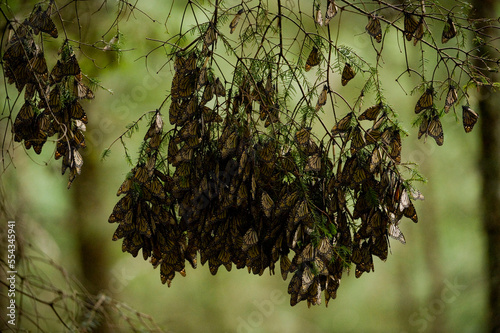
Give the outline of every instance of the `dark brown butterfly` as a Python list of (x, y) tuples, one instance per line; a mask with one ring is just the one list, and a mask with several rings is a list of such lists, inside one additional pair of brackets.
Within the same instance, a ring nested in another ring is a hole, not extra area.
[(383, 106), (383, 104), (381, 103), (377, 104), (377, 105), (370, 107), (361, 114), (358, 118), (358, 120), (375, 120)]
[(272, 211), (274, 207), (274, 202), (271, 197), (266, 193), (268, 192), (263, 191), (261, 201), (262, 207), (265, 215), (269, 218), (271, 217)]
[(365, 28), (366, 31), (373, 37), (374, 37), (377, 42), (380, 43), (382, 39), (382, 33), (381, 26), (380, 22), (378, 18), (374, 16), (371, 16), (368, 23)]
[(308, 71), (313, 67), (319, 65), (321, 59), (319, 51), (316, 47), (313, 47), (306, 61), (305, 68), (306, 73)]
[(414, 17), (412, 14), (405, 12), (404, 15), (404, 34), (407, 40), (407, 41), (411, 41), (416, 30), (417, 30), (419, 23)]
[(324, 105), (325, 105), (327, 100), (328, 86), (325, 84), (322, 91), (319, 96), (315, 110), (318, 111)]
[(353, 79), (356, 74), (354, 70), (350, 64), (348, 63), (346, 63), (342, 73), (341, 80), (342, 86), (344, 86), (352, 79)]
[(216, 78), (214, 85), (215, 85), (215, 95), (220, 97), (224, 97), (226, 94), (226, 92), (224, 86), (220, 80), (219, 78)]
[(414, 47), (418, 42), (420, 40), (421, 40), (425, 32), (425, 25), (423, 16), (422, 16), (419, 21), (417, 28), (414, 35), (414, 43), (413, 41)]
[(338, 121), (336, 125), (332, 128), (331, 133), (332, 131), (332, 135), (337, 135), (335, 134), (346, 132), (351, 126), (351, 121), (353, 114), (353, 112), (350, 112), (344, 117)]
[(38, 52), (38, 53), (34, 58), (30, 59), (30, 65), (34, 72), (38, 73), (39, 74), (43, 74), (48, 73), (48, 71), (46, 61), (43, 52)]
[(287, 277), (289, 270), (290, 272), (291, 262), (287, 255), (281, 255), (280, 260), (280, 266), (281, 274), (284, 281), (285, 279), (286, 281)]
[(445, 113), (448, 113), (450, 108), (453, 104), (457, 102), (458, 98), (457, 92), (455, 87), (452, 85), (450, 85), (448, 93), (446, 98), (445, 105), (444, 109)]
[(315, 172), (319, 172), (321, 169), (321, 156), (317, 155), (313, 155), (308, 158), (306, 165), (304, 169), (304, 172), (311, 172), (309, 171)]
[(360, 149), (365, 146), (366, 142), (362, 134), (360, 126), (356, 126), (351, 133), (351, 154), (352, 154)]
[(436, 142), (439, 146), (443, 145), (444, 141), (444, 135), (441, 123), (438, 114), (431, 118), (424, 117), (420, 126), (418, 136), (419, 140), (423, 134), (429, 135), (434, 138)]
[(236, 131), (234, 131), (228, 136), (227, 140), (223, 143), (222, 152), (222, 158), (224, 159), (234, 152), (236, 151), (238, 140), (238, 136)]
[(310, 138), (310, 132), (311, 128), (304, 128), (296, 132), (295, 136), (295, 140), (300, 146), (305, 147), (309, 144)]
[(433, 104), (433, 89), (432, 87), (427, 89), (426, 90), (423, 95), (419, 98), (415, 107), (415, 113), (418, 114), (422, 111), (428, 109), (432, 108)]
[(452, 17), (448, 17), (447, 21), (445, 24), (442, 34), (442, 42), (443, 44), (448, 42), (451, 39), (456, 36), (457, 32), (455, 25), (451, 18)]
[(472, 110), (469, 106), (462, 106), (463, 114), (463, 125), (466, 133), (467, 133), (471, 132), (479, 117), (477, 113)]
[(56, 27), (54, 23), (47, 12), (48, 11), (42, 11), (40, 6), (30, 15), (29, 23), (32, 27), (36, 36), (40, 31), (43, 32), (48, 33), (51, 37), (56, 38), (58, 37), (58, 32)]
[(232, 34), (236, 28), (241, 16), (244, 11), (243, 9), (240, 9), (237, 13), (233, 19), (230, 24), (230, 33)]

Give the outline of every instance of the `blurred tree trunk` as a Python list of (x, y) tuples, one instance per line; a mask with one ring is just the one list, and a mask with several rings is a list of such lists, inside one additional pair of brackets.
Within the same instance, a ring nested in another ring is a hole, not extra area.
[[(487, 241), (487, 250), (489, 310), (489, 331), (494, 332), (500, 331), (500, 129), (500, 114), (498, 108), (500, 101), (498, 93), (493, 94), (491, 88), (481, 87), (480, 92), (479, 109), (481, 133), (481, 144), (482, 148), (480, 160), (482, 183), (482, 200), (483, 220)], [(493, 17), (497, 12), (497, 0), (475, 0), (474, 5), (477, 11), (477, 17)], [(488, 29), (484, 32), (491, 36), (498, 49), (498, 30)], [(480, 47), (477, 52), (482, 56), (489, 53), (489, 47)], [(498, 73), (489, 72), (485, 74), (490, 77), (497, 82), (500, 78)], [(478, 63), (477, 67), (484, 67), (484, 63)]]
[[(74, 219), (72, 222), (75, 227), (75, 238), (76, 238), (82, 275), (80, 279), (84, 284), (89, 293), (93, 296), (97, 296), (102, 292), (108, 289), (109, 285), (109, 269), (107, 244), (109, 243), (109, 237), (105, 238), (100, 230), (99, 226), (104, 222), (100, 219), (103, 208), (101, 203), (99, 187), (101, 182), (98, 176), (98, 159), (97, 154), (94, 149), (93, 153), (86, 156), (84, 166), (82, 170), (82, 176), (77, 178), (70, 191), (73, 195)], [(93, 332), (103, 333), (108, 331), (110, 325), (109, 318), (102, 318), (99, 327), (93, 330)]]

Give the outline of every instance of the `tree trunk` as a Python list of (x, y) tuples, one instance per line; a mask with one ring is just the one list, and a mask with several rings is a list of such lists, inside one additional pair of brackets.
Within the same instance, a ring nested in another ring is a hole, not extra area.
[[(500, 97), (498, 93), (493, 93), (493, 89), (488, 87), (480, 87), (479, 112), (480, 117), (479, 122), (481, 130), (481, 143), (482, 149), (480, 159), (480, 166), (482, 181), (482, 201), (483, 219), (487, 242), (487, 263), (489, 306), (489, 331), (494, 332), (500, 331), (500, 130), (500, 115), (498, 107), (500, 103)], [(477, 11), (477, 17), (490, 17), (497, 12), (496, 0), (475, 0), (474, 4)], [(494, 42), (498, 43), (495, 39), (500, 37), (497, 31), (493, 29), (486, 29), (485, 33), (491, 36)], [(478, 50), (478, 54), (482, 55), (489, 53), (491, 47), (483, 47)], [(485, 73), (494, 81), (498, 81), (500, 77), (497, 73)], [(484, 63), (477, 66), (484, 67)]]

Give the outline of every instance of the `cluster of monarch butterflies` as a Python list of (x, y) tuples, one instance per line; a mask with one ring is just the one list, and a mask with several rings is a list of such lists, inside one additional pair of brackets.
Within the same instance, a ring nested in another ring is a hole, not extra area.
[(11, 31), (6, 50), (3, 55), (4, 71), (9, 84), (14, 84), (20, 93), (24, 90), (24, 102), (19, 111), (12, 126), (12, 131), (15, 142), (24, 142), (26, 150), (32, 148), (39, 155), (48, 137), (58, 135), (55, 159), (62, 158), (62, 175), (69, 167), (70, 171), (68, 187), (70, 187), (77, 174), (80, 174), (83, 163), (82, 157), (78, 150), (85, 147), (84, 132), (88, 121), (86, 113), (78, 100), (94, 98), (94, 94), (87, 86), (82, 83), (82, 72), (70, 46), (65, 42), (61, 49), (61, 57), (49, 73), (43, 50), (35, 41), (35, 36), (45, 34), (57, 39), (58, 33), (55, 25), (50, 17), (53, 3), (44, 11), (40, 6), (36, 6), (29, 18), (22, 23), (18, 24), (11, 23)]
[[(427, 136), (428, 135), (435, 139), (436, 143), (439, 145), (443, 145), (444, 141), (444, 134), (439, 115), (434, 103), (434, 89), (430, 86), (419, 98), (415, 106), (415, 113), (419, 114), (425, 110), (419, 129), (418, 136), (419, 140), (423, 135)], [(462, 110), (463, 126), (466, 133), (471, 132), (479, 117), (477, 113), (470, 108), (469, 106), (463, 105)], [(445, 100), (444, 112), (448, 113), (450, 109), (458, 100), (458, 95), (455, 86), (450, 85)]]
[[(323, 290), (326, 302), (335, 297), (343, 272), (351, 263), (355, 265), (356, 277), (373, 269), (373, 254), (385, 261), (388, 253), (388, 236), (405, 242), (398, 223), (404, 215), (416, 222), (417, 216), (406, 185), (396, 169), (401, 157), (401, 141), (399, 130), (389, 122), (382, 103), (369, 108), (358, 119), (375, 122), (367, 132), (355, 124), (352, 112), (340, 120), (331, 131), (331, 136), (352, 144), (336, 169), (325, 142), (318, 142), (307, 126), (290, 133), (292, 145), (286, 149), (281, 146), (279, 137), (263, 135), (249, 118), (270, 129), (279, 121), (280, 108), (270, 72), (261, 81), (248, 76), (241, 80), (234, 95), (227, 93), (220, 79), (214, 77), (206, 66), (206, 37), (201, 58), (195, 51), (175, 57), (169, 120), (174, 128), (167, 133), (163, 133), (163, 121), (159, 110), (155, 113), (145, 137), (146, 144), (138, 163), (118, 190), (118, 195), (124, 195), (117, 203), (109, 219), (110, 223), (120, 223), (112, 239), (123, 239), (122, 249), (136, 257), (141, 249), (145, 260), (149, 258), (154, 267), (160, 266), (161, 281), (169, 285), (177, 272), (185, 276), (185, 261), (196, 267), (198, 253), (202, 264), (207, 263), (214, 276), (222, 265), (230, 271), (233, 264), (239, 269), (245, 267), (254, 274), (262, 275), (267, 268), (274, 275), (277, 262), (284, 281), (289, 273), (293, 275), (288, 288), (292, 306), (305, 299), (309, 305), (320, 304)], [(317, 108), (325, 104), (328, 87), (324, 86)], [(167, 146), (167, 154), (163, 157), (162, 143)]]
[[(226, 270), (247, 268), (250, 273), (261, 275), (268, 269), (274, 275), (278, 261), (281, 275), (284, 280), (291, 274), (288, 290), (291, 306), (305, 300), (308, 305), (319, 305), (324, 291), (326, 304), (335, 297), (344, 271), (351, 268), (357, 277), (374, 270), (373, 256), (387, 260), (390, 238), (406, 243), (399, 223), (405, 217), (416, 223), (418, 219), (413, 201), (424, 198), (403, 179), (399, 170), (402, 146), (400, 128), (389, 118), (388, 106), (381, 102), (369, 107), (358, 115), (353, 111), (344, 115), (320, 141), (311, 128), (290, 118), (280, 99), (272, 66), (255, 76), (250, 73), (249, 66), (238, 67), (240, 76), (226, 92), (226, 81), (215, 76), (210, 66), (219, 31), (211, 21), (204, 34), (198, 38), (199, 47), (175, 54), (168, 119), (173, 128), (164, 133), (162, 116), (159, 110), (154, 113), (137, 163), (118, 190), (117, 196), (123, 195), (114, 208), (108, 222), (119, 224), (112, 240), (123, 239), (122, 249), (136, 257), (141, 249), (145, 260), (150, 259), (154, 267), (160, 266), (161, 281), (170, 285), (177, 272), (185, 277), (185, 262), (196, 268), (198, 255), (202, 265), (207, 265), (214, 276), (222, 265)], [(422, 117), (419, 137), (429, 135), (442, 145), (444, 138), (433, 98), (433, 90), (429, 88), (418, 101), (414, 111)], [(416, 43), (423, 38), (426, 27), (423, 16), (405, 11), (403, 33), (406, 40)], [(370, 15), (366, 30), (379, 44), (384, 39), (379, 16)], [(333, 0), (328, 0), (325, 21), (318, 7), (315, 19), (318, 25), (326, 24), (340, 11)], [(320, 64), (323, 54), (314, 46), (306, 59), (304, 71), (309, 71)], [(344, 86), (356, 76), (355, 65), (345, 62), (340, 82)], [(464, 105), (464, 128), (469, 133), (477, 119), (477, 114)], [(448, 17), (441, 42), (445, 43), (457, 34), (453, 21)], [(326, 83), (320, 92), (315, 108), (316, 113), (326, 104), (330, 87)], [(459, 100), (456, 89), (450, 86), (445, 105), (445, 113)], [(231, 35), (236, 29), (244, 10), (240, 9), (229, 24)]]

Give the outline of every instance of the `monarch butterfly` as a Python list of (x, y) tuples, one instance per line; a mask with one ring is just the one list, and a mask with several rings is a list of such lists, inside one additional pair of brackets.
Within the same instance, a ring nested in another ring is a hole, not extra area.
[(257, 244), (258, 242), (258, 236), (256, 231), (252, 228), (250, 228), (245, 234), (243, 237), (243, 241), (242, 248), (245, 252), (252, 246)]
[(179, 151), (175, 158), (174, 162), (171, 164), (175, 166), (179, 164), (179, 163), (191, 161), (191, 160), (193, 156), (193, 150), (190, 146), (190, 145), (186, 143)]
[(376, 129), (371, 128), (367, 130), (365, 134), (365, 138), (366, 144), (372, 144), (377, 142), (381, 137), (381, 133), (380, 131)]
[(210, 25), (206, 32), (204, 40), (204, 46), (205, 48), (210, 46), (211, 45), (212, 45), (217, 38), (217, 33), (213, 25), (211, 23)]
[(220, 97), (224, 97), (226, 94), (226, 92), (224, 86), (218, 77), (217, 79), (216, 77), (215, 84), (215, 95)]
[(275, 155), (275, 147), (272, 141), (267, 142), (262, 149), (260, 149), (259, 153), (259, 157), (266, 163), (271, 163), (274, 161)]
[(201, 88), (202, 87), (206, 85), (208, 81), (207, 68), (205, 67), (203, 67), (200, 71), (197, 84), (197, 89), (200, 90)]
[(307, 127), (308, 128), (304, 128), (296, 132), (295, 137), (295, 141), (301, 146), (306, 146), (309, 144), (310, 138), (310, 132), (311, 128)]
[(351, 133), (351, 139), (352, 137), (351, 144), (351, 153), (353, 153), (364, 147), (366, 143), (364, 138), (361, 132), (360, 126), (356, 126), (352, 132)]
[(419, 139), (425, 134), (426, 134), (429, 122), (427, 117), (424, 117), (419, 127), (418, 138)]
[(308, 266), (306, 266), (302, 274), (302, 280), (301, 293), (305, 293), (309, 288), (310, 287), (314, 280), (314, 275), (311, 271), (310, 267)]
[(268, 218), (270, 218), (272, 213), (272, 209), (274, 208), (274, 202), (271, 197), (266, 193), (268, 192), (263, 191), (262, 193), (261, 202), (264, 213)]
[(297, 264), (299, 264), (299, 265), (304, 262), (308, 262), (313, 260), (314, 259), (314, 255), (315, 253), (314, 248), (311, 243), (308, 243), (303, 249), (299, 256), (298, 257)]
[(148, 173), (146, 168), (142, 166), (139, 166), (136, 171), (134, 175), (134, 177), (137, 181), (141, 183), (145, 183), (146, 182), (148, 177)]
[(399, 130), (393, 130), (393, 135), (389, 144), (389, 145), (391, 149), (390, 151), (390, 155), (396, 163), (400, 163), (401, 159), (401, 150), (402, 146), (400, 134)]
[(296, 191), (294, 192), (285, 194), (279, 204), (276, 210), (276, 216), (278, 216), (285, 212), (290, 210), (295, 204), (298, 199), (298, 192)]
[(319, 172), (321, 169), (321, 157), (318, 155), (314, 155), (309, 157), (306, 165), (304, 169), (304, 172)]
[(280, 266), (281, 274), (284, 281), (285, 279), (286, 281), (287, 277), (289, 270), (290, 272), (291, 262), (287, 255), (281, 255), (280, 258)]
[(211, 84), (207, 84), (205, 87), (202, 97), (202, 99), (200, 103), (201, 105), (205, 105), (208, 101), (212, 100), (213, 96), (214, 96), (214, 92), (213, 88)]
[(403, 244), (405, 244), (406, 243), (405, 238), (403, 234), (399, 228), (395, 223), (391, 223), (389, 224), (388, 235), (391, 237), (399, 241)]
[(342, 73), (341, 80), (342, 86), (344, 86), (352, 79), (353, 79), (356, 74), (354, 70), (350, 64), (348, 63), (346, 63)]
[(358, 118), (358, 120), (375, 120), (383, 106), (382, 102), (378, 104), (370, 107), (361, 114)]
[(94, 94), (90, 88), (86, 86), (78, 80), (75, 77), (73, 85), (73, 94), (79, 99), (94, 99)]
[(373, 37), (374, 37), (377, 42), (380, 43), (382, 39), (382, 33), (381, 26), (380, 22), (378, 18), (374, 16), (371, 16), (368, 23), (365, 28), (366, 31)]
[(404, 34), (407, 40), (407, 41), (411, 41), (413, 37), (413, 35), (418, 28), (419, 23), (414, 17), (412, 14), (405, 12), (404, 15)]
[(236, 28), (241, 16), (244, 11), (243, 9), (240, 9), (237, 13), (233, 19), (230, 24), (230, 33), (232, 34)]
[(36, 36), (40, 31), (43, 32), (48, 33), (51, 37), (56, 38), (58, 37), (58, 32), (56, 27), (54, 23), (47, 12), (48, 11), (42, 11), (40, 6), (31, 14), (29, 19), (29, 23), (32, 27)]
[(192, 71), (196, 69), (197, 56), (195, 52), (191, 52), (187, 58), (184, 65), (183, 70), (188, 71)]
[(414, 207), (413, 203), (410, 202), (408, 206), (403, 211), (404, 216), (411, 219), (414, 223), (418, 223), (418, 218), (415, 207)]
[(128, 193), (132, 185), (132, 180), (130, 179), (126, 179), (121, 185), (119, 189), (118, 190), (116, 195), (118, 196), (124, 193)]
[(237, 147), (238, 139), (237, 132), (235, 131), (228, 136), (227, 140), (223, 143), (222, 152), (222, 158), (224, 159), (226, 158), (235, 151)]
[(442, 34), (442, 42), (443, 44), (448, 42), (451, 39), (456, 36), (457, 32), (455, 25), (451, 18), (452, 17), (448, 17), (447, 21), (445, 24)]
[(56, 64), (52, 69), (51, 73), (50, 74), (51, 80), (57, 83), (61, 81), (64, 76), (74, 75), (78, 75), (81, 71), (77, 61), (75, 55), (72, 55), (70, 59), (66, 62), (61, 62), (59, 59)]
[(469, 106), (462, 106), (463, 114), (463, 125), (466, 133), (467, 133), (471, 132), (479, 117), (477, 113), (472, 110)]
[(354, 170), (353, 177), (354, 182), (358, 184), (363, 182), (367, 177), (367, 175), (363, 167), (358, 163), (357, 168)]
[(199, 135), (199, 124), (198, 120), (194, 120), (185, 124), (181, 129), (178, 134), (178, 138), (182, 140), (186, 140), (193, 137), (198, 137)]
[(323, 26), (323, 21), (322, 14), (320, 8), (318, 8), (316, 14), (316, 16), (315, 21), (318, 25)]
[(329, 239), (326, 237), (322, 237), (320, 241), (317, 250), (318, 253), (324, 256), (328, 259), (332, 255), (333, 251), (332, 246), (330, 243)]
[(388, 253), (388, 244), (387, 240), (385, 236), (380, 236), (382, 237), (377, 237), (371, 247), (372, 254), (378, 256), (381, 260), (385, 261), (387, 259)]
[(238, 207), (239, 207), (245, 204), (248, 200), (248, 190), (246, 185), (243, 184), (239, 186), (236, 203)]
[(338, 11), (338, 8), (334, 0), (330, 0), (328, 1), (327, 10), (325, 14), (324, 25), (328, 25), (329, 21), (334, 17), (335, 17)]
[(441, 146), (444, 142), (444, 135), (441, 123), (437, 114), (431, 119), (424, 117), (419, 129), (418, 138), (420, 139), (423, 134), (429, 135), (434, 138), (437, 144)]
[(412, 189), (411, 191), (411, 195), (414, 200), (424, 200), (425, 198), (421, 192), (415, 189)]
[(83, 159), (81, 155), (76, 148), (72, 148), (72, 155), (71, 168), (73, 168), (77, 170), (75, 171), (79, 174), (81, 173), (81, 169), (83, 164)]
[(373, 173), (378, 165), (380, 164), (381, 160), (381, 154), (378, 147), (375, 147), (373, 150), (370, 161), (370, 165), (369, 169), (370, 173)]
[(193, 95), (196, 85), (196, 80), (197, 76), (195, 72), (187, 75), (178, 74), (181, 72), (177, 72), (174, 76), (172, 83), (171, 94), (172, 92), (172, 97), (176, 99), (181, 98), (187, 98)]
[(317, 66), (320, 62), (320, 55), (319, 50), (315, 47), (313, 47), (306, 61), (305, 68), (305, 72), (309, 71), (312, 67)]
[(458, 99), (457, 91), (453, 85), (450, 85), (448, 93), (446, 98), (445, 105), (444, 109), (445, 113), (448, 113), (450, 108)]
[(425, 25), (423, 16), (422, 16), (419, 21), (417, 29), (414, 35), (414, 41), (413, 43), (415, 47), (418, 42), (420, 40), (421, 40), (424, 34), (425, 30)]
[(286, 156), (284, 156), (280, 157), (282, 167), (285, 172), (290, 172), (290, 173), (294, 172), (297, 168), (292, 156), (290, 155)]
[(306, 218), (309, 213), (307, 202), (305, 200), (303, 201), (302, 201), (295, 206), (296, 208), (296, 213), (294, 218), (294, 222), (295, 224), (301, 221), (305, 218)]
[(322, 106), (326, 104), (327, 98), (328, 86), (325, 84), (322, 91), (319, 96), (318, 99), (316, 107), (316, 111), (320, 111), (319, 110)]
[(422, 111), (431, 108), (433, 105), (433, 89), (432, 87), (427, 89), (426, 90), (423, 95), (419, 98), (415, 107), (415, 113), (418, 114)]
[(85, 113), (83, 108), (79, 102), (75, 100), (69, 106), (68, 104), (69, 110), (69, 114), (71, 118), (80, 120), (86, 124), (87, 124), (87, 117)]
[(436, 142), (439, 146), (443, 145), (444, 141), (444, 135), (442, 125), (441, 123), (438, 115), (435, 115), (431, 120), (428, 127), (427, 132), (430, 136), (434, 138)]
[(33, 71), (39, 74), (43, 74), (48, 73), (48, 71), (46, 61), (43, 52), (38, 52), (36, 56), (31, 59), (30, 59), (29, 63)]
[[(49, 95), (49, 105), (51, 108), (58, 109), (60, 104), (60, 92), (59, 87), (57, 84), (51, 91)], [(56, 112), (56, 110), (51, 110), (54, 112)]]
[(332, 131), (332, 135), (337, 135), (335, 134), (346, 132), (351, 126), (351, 121), (353, 114), (353, 112), (350, 112), (344, 117), (338, 121), (336, 125), (332, 128), (331, 133)]

